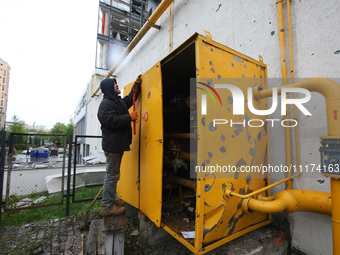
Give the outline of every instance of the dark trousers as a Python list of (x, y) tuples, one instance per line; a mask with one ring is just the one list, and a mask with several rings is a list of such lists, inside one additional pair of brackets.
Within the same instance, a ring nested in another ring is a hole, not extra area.
[(113, 206), (113, 204), (116, 198), (116, 192), (117, 182), (119, 181), (120, 175), (120, 169), (121, 161), (123, 154), (123, 152), (114, 153), (110, 152), (105, 152), (106, 160), (106, 173), (104, 178), (104, 182), (103, 195), (101, 205), (101, 211), (109, 211)]

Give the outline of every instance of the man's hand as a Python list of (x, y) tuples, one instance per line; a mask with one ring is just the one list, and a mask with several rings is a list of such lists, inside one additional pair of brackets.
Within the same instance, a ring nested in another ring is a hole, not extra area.
[(134, 111), (129, 114), (131, 119), (131, 121), (136, 121), (138, 119), (138, 115), (137, 112)]
[(139, 85), (143, 84), (142, 83), (141, 75), (139, 75), (136, 79), (135, 83), (137, 83)]

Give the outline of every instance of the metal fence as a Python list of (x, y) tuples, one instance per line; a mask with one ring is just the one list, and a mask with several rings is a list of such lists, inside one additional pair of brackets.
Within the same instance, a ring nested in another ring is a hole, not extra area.
[[(101, 144), (101, 136), (76, 136), (73, 141), (73, 136), (40, 134), (13, 133), (6, 137), (6, 132), (1, 130), (0, 135), (1, 154), (0, 152), (0, 188), (1, 194), (0, 227), (1, 225), (1, 214), (7, 212), (51, 206), (62, 205), (65, 201), (66, 209), (65, 215), (69, 216), (70, 203), (92, 201), (100, 190), (103, 184), (106, 166), (105, 163), (105, 156)], [(78, 192), (86, 187), (84, 198), (84, 192), (78, 197)]]
[(5, 165), (5, 161), (6, 149), (5, 151), (6, 145), (6, 132), (2, 131), (0, 135), (1, 142), (0, 161), (0, 200), (0, 227), (1, 225), (2, 208), (4, 204), (3, 199), (3, 181)]
[[(3, 192), (5, 195), (5, 202), (4, 211), (11, 211), (36, 208), (42, 207), (59, 205), (63, 204), (64, 194), (66, 181), (65, 171), (66, 167), (67, 137), (63, 135), (31, 134), (19, 133), (10, 134), (8, 147), (2, 147), (2, 150), (5, 150), (5, 156), (3, 176)], [(51, 198), (56, 194), (60, 194), (60, 201)]]
[[(89, 194), (89, 197), (87, 198), (82, 197), (81, 199), (77, 197), (77, 191), (81, 187), (85, 187), (102, 186), (103, 184), (106, 166), (105, 163), (105, 155), (101, 145), (102, 140), (102, 136), (89, 136), (78, 135), (75, 136), (74, 153), (73, 172), (72, 176), (74, 185), (73, 184), (72, 197), (72, 203), (80, 202), (89, 201), (93, 200), (93, 194)], [(98, 192), (100, 189), (98, 187)]]

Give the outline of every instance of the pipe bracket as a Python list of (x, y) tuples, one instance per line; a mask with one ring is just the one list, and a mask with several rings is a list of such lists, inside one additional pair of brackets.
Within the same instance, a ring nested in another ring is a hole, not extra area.
[(232, 191), (230, 190), (225, 190), (224, 192), (227, 197), (232, 197)]
[(150, 23), (149, 19), (147, 25), (149, 26), (157, 29), (160, 30), (161, 26), (157, 25), (156, 24), (151, 22)]

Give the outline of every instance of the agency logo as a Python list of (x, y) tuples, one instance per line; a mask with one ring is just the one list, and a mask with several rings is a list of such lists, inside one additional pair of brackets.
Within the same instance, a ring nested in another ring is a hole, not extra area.
[[(232, 95), (233, 109), (233, 115), (245, 115), (245, 102), (247, 103), (248, 108), (250, 112), (256, 115), (262, 116), (267, 115), (274, 113), (277, 108), (278, 104), (278, 87), (273, 87), (271, 96), (272, 100), (272, 104), (270, 108), (265, 110), (260, 110), (255, 108), (253, 104), (253, 87), (249, 87), (247, 90), (247, 100), (245, 101), (245, 97), (242, 90), (238, 87), (234, 85), (230, 84), (215, 84), (214, 87), (207, 84), (201, 82), (197, 82), (201, 86), (197, 86), (197, 88), (206, 92), (206, 94), (201, 94), (201, 115), (207, 115), (207, 94), (211, 97), (217, 106), (215, 98), (211, 92), (217, 97), (222, 107), (222, 101), (219, 94), (218, 95), (217, 88), (219, 90), (220, 94), (224, 92), (220, 89), (226, 89), (230, 91)], [(281, 91), (281, 115), (286, 116), (286, 109), (287, 105), (295, 105), (304, 115), (308, 116), (313, 115), (302, 105), (307, 102), (311, 99), (311, 92), (306, 89), (302, 88), (282, 87), (280, 93)], [(227, 124), (228, 122), (232, 123), (232, 120), (229, 121), (224, 119), (214, 119), (214, 126), (217, 124)], [(259, 119), (255, 119), (251, 120), (248, 120), (248, 126), (253, 126), (249, 123), (259, 122), (261, 124), (256, 126), (256, 127), (264, 125), (264, 121)], [(294, 123), (293, 126), (297, 126), (297, 120), (290, 120), (286, 119), (281, 122), (283, 126), (287, 126), (285, 123), (292, 122)], [(298, 93), (303, 96), (296, 98), (288, 98), (287, 95), (292, 93)], [(274, 121), (280, 121), (277, 119), (267, 119), (266, 121), (270, 121), (273, 127)], [(293, 127), (291, 125), (287, 125), (290, 127)]]
[[(202, 90), (206, 92), (211, 97), (215, 104), (216, 106), (216, 101), (214, 97), (211, 93), (210, 91), (212, 91), (216, 96), (219, 100), (221, 106), (222, 106), (222, 102), (220, 97), (216, 90), (211, 86), (202, 82), (197, 82), (197, 83), (202, 85), (205, 87), (197, 87), (197, 88)], [(207, 107), (207, 96), (206, 94), (202, 94), (201, 97), (202, 103), (201, 112), (202, 110), (202, 115), (206, 115)]]

